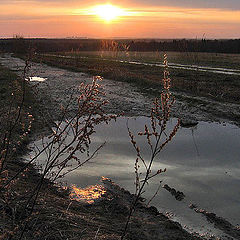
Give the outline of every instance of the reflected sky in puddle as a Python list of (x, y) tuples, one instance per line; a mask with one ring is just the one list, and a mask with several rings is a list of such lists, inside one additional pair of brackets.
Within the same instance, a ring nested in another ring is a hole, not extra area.
[(30, 77), (26, 79), (29, 80), (31, 82), (43, 82), (47, 80), (47, 78), (37, 77)]
[[(155, 170), (167, 168), (167, 172), (160, 175), (152, 180), (146, 191), (145, 195), (148, 199), (152, 197), (159, 185), (160, 181), (184, 193), (186, 197), (182, 202), (178, 202), (169, 192), (162, 188), (159, 193), (154, 199), (152, 204), (159, 208), (160, 211), (167, 212), (171, 212), (174, 218), (194, 229), (200, 231), (204, 223), (202, 216), (198, 215), (192, 210), (188, 208), (189, 203), (193, 203), (202, 208), (208, 211), (213, 212), (234, 224), (239, 224), (240, 214), (239, 208), (240, 204), (240, 193), (239, 189), (240, 183), (240, 129), (234, 125), (226, 124), (210, 123), (200, 122), (195, 128), (180, 128), (175, 138), (163, 150), (161, 154), (155, 161), (152, 169)], [(93, 138), (92, 149), (106, 140), (106, 145), (90, 163), (66, 176), (65, 180), (82, 188), (99, 183), (102, 175), (110, 178), (115, 182), (125, 188), (133, 192), (135, 188), (134, 183), (135, 178), (134, 171), (134, 167), (136, 156), (134, 149), (130, 143), (127, 128), (127, 117), (120, 117), (116, 122), (112, 121), (109, 125), (99, 125)], [(144, 130), (144, 125), (150, 121), (145, 117), (139, 117), (137, 118), (129, 118), (128, 123), (131, 130), (134, 134), (144, 156), (148, 156), (148, 148), (144, 137), (137, 136), (137, 132)], [(177, 121), (174, 118), (170, 124), (171, 129)], [(39, 145), (40, 141), (35, 143)]]
[(91, 186), (84, 188), (80, 188), (76, 186), (74, 186), (73, 184), (71, 193), (70, 195), (71, 199), (77, 200), (79, 201), (83, 201), (89, 203), (89, 204), (94, 203), (94, 201), (102, 197), (106, 192), (106, 191), (102, 185), (97, 185)]

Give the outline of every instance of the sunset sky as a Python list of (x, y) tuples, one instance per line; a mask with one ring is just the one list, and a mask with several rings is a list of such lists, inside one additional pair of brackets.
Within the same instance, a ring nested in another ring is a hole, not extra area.
[(101, 38), (118, 37), (147, 38), (240, 38), (240, 0), (144, 0), (111, 0), (107, 1), (83, 0), (0, 0), (0, 37), (11, 37), (17, 34), (26, 37), (97, 37)]

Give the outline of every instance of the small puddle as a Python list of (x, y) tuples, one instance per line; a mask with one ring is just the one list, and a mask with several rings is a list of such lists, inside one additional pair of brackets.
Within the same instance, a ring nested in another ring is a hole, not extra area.
[(47, 80), (47, 78), (37, 77), (36, 76), (27, 78), (25, 79), (31, 82), (43, 82)]

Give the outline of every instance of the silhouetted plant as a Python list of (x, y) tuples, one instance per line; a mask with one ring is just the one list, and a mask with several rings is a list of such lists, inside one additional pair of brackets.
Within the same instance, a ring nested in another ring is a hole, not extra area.
[[(15, 220), (14, 218), (16, 209), (12, 208), (12, 203), (17, 193), (14, 191), (14, 187), (18, 182), (18, 177), (23, 176), (26, 172), (27, 168), (21, 170), (16, 177), (12, 177), (10, 173), (9, 168), (16, 160), (17, 154), (22, 151), (22, 146), (27, 143), (28, 137), (30, 133), (33, 119), (33, 117), (28, 111), (29, 109), (25, 106), (26, 90), (26, 79), (27, 73), (30, 67), (29, 61), (30, 57), (27, 57), (24, 68), (22, 77), (13, 80), (7, 79), (9, 82), (7, 83), (10, 87), (11, 92), (6, 92), (6, 94), (12, 96), (7, 96), (8, 101), (2, 109), (4, 112), (1, 113), (1, 126), (0, 133), (1, 131), (0, 148), (0, 208), (2, 216), (5, 221), (10, 215), (12, 219), (11, 221), (13, 226), (15, 224)], [(4, 231), (0, 233), (0, 238), (6, 239), (14, 234), (16, 229), (13, 227), (11, 232)]]
[[(173, 138), (176, 134), (180, 125), (180, 119), (177, 123), (173, 128), (170, 133), (166, 133), (167, 128), (171, 115), (171, 111), (175, 100), (174, 96), (170, 93), (171, 81), (169, 76), (167, 56), (165, 53), (164, 58), (164, 65), (165, 65), (163, 81), (163, 87), (160, 99), (156, 98), (152, 109), (150, 118), (151, 122), (150, 126), (145, 125), (144, 131), (137, 134), (140, 136), (144, 136), (149, 147), (150, 152), (150, 156), (148, 159), (142, 156), (141, 150), (136, 141), (134, 135), (128, 127), (128, 130), (130, 139), (133, 146), (136, 152), (137, 157), (135, 164), (135, 173), (136, 177), (135, 182), (136, 190), (135, 194), (135, 198), (132, 204), (125, 226), (121, 239), (123, 240), (125, 238), (130, 221), (138, 202), (142, 196), (145, 190), (146, 184), (148, 184), (150, 179), (151, 179), (166, 171), (166, 169), (160, 169), (156, 172), (152, 172), (152, 167), (154, 160), (158, 157), (162, 150)], [(143, 173), (139, 173), (139, 170), (142, 165), (145, 171)]]
[[(87, 85), (81, 84), (79, 88), (78, 107), (77, 111), (72, 116), (72, 112), (68, 108), (68, 106), (62, 108), (62, 118), (53, 129), (52, 135), (46, 139), (42, 139), (42, 148), (38, 148), (37, 152), (29, 163), (36, 161), (44, 152), (45, 156), (41, 176), (26, 204), (25, 209), (30, 209), (28, 216), (32, 214), (35, 205), (41, 188), (45, 178), (53, 182), (63, 177), (67, 174), (81, 167), (93, 158), (99, 150), (104, 144), (99, 145), (90, 155), (89, 149), (91, 142), (91, 137), (94, 132), (97, 125), (104, 122), (107, 123), (112, 119), (116, 119), (116, 115), (107, 115), (102, 108), (109, 102), (103, 101), (102, 97), (104, 94), (101, 90), (100, 86), (97, 81), (101, 81), (101, 76), (93, 77), (92, 83)], [(27, 221), (23, 229), (22, 234), (25, 232), (29, 221)]]
[[(30, 160), (17, 170), (14, 175), (8, 175), (8, 166), (13, 160), (9, 153), (13, 152), (12, 145), (12, 134), (21, 123), (22, 111), (25, 99), (25, 86), (28, 80), (26, 73), (30, 63), (26, 61), (22, 82), (22, 90), (21, 101), (16, 111), (9, 111), (9, 121), (11, 115), (11, 120), (4, 136), (1, 147), (0, 177), (1, 201), (10, 212), (14, 212), (7, 199), (11, 194), (11, 190), (18, 181), (19, 177), (23, 176), (30, 166), (37, 161), (40, 156), (45, 152), (45, 157), (42, 171), (40, 176), (32, 189), (27, 189), (24, 198), (21, 203), (21, 209), (18, 215), (21, 222), (14, 222), (15, 227), (13, 231), (7, 233), (9, 237), (14, 236), (21, 240), (31, 224), (35, 216), (32, 215), (41, 189), (46, 179), (53, 182), (74, 170), (82, 166), (93, 158), (99, 150), (104, 144), (102, 144), (90, 153), (89, 149), (91, 142), (91, 137), (94, 132), (97, 125), (104, 122), (107, 123), (112, 119), (116, 119), (116, 116), (105, 114), (103, 108), (108, 102), (103, 100), (104, 91), (102, 91), (98, 81), (102, 81), (100, 76), (94, 77), (91, 84), (81, 84), (79, 88), (79, 96), (77, 100), (78, 106), (77, 110), (73, 113), (69, 105), (61, 106), (62, 114), (60, 119), (52, 130), (52, 136), (42, 139), (42, 147), (37, 149), (34, 156)], [(20, 139), (30, 133), (33, 116), (28, 113), (29, 124), (24, 123), (23, 134), (18, 136)], [(15, 214), (6, 217), (12, 218)], [(5, 233), (1, 236), (6, 236)]]

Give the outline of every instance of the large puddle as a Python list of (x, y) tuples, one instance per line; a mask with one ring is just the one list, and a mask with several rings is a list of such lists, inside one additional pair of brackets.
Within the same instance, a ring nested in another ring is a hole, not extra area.
[[(175, 220), (179, 221), (188, 228), (198, 232), (215, 231), (206, 227), (206, 220), (199, 214), (188, 208), (189, 203), (194, 203), (199, 207), (223, 217), (235, 225), (240, 224), (240, 213), (239, 209), (240, 203), (240, 193), (239, 189), (240, 183), (240, 129), (234, 125), (213, 123), (200, 122), (195, 128), (180, 128), (174, 139), (163, 150), (160, 156), (155, 161), (152, 169), (167, 168), (166, 172), (152, 179), (151, 184), (148, 186), (144, 196), (149, 199), (155, 192), (162, 180), (162, 185), (167, 184), (171, 187), (183, 192), (186, 196), (183, 201), (177, 201), (169, 192), (162, 188), (151, 203), (161, 211), (167, 213)], [(144, 137), (137, 136), (138, 131), (144, 131), (144, 125), (149, 123), (149, 119), (145, 117), (130, 118), (120, 117), (116, 122), (112, 121), (109, 125), (99, 125), (93, 138), (92, 148), (106, 141), (105, 145), (94, 159), (89, 163), (65, 177), (65, 180), (70, 184), (74, 184), (80, 187), (85, 187), (99, 183), (102, 175), (110, 178), (115, 182), (125, 188), (133, 192), (135, 188), (134, 183), (135, 179), (134, 168), (136, 156), (135, 151), (130, 143), (127, 128), (127, 122), (130, 129), (136, 135), (136, 139), (143, 153), (147, 158), (149, 150)], [(175, 125), (176, 120), (172, 119), (170, 125), (170, 129)], [(41, 149), (41, 140), (34, 143)], [(41, 155), (39, 161), (44, 161), (44, 155)]]

